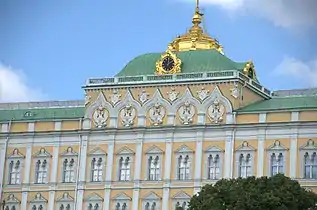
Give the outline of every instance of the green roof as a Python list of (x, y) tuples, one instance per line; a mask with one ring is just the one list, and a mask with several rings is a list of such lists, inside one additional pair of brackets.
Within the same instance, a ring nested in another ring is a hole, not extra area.
[(236, 111), (241, 112), (256, 112), (265, 111), (292, 110), (317, 109), (317, 96), (291, 96), (287, 97), (278, 97), (258, 102), (249, 105), (238, 110)]
[(38, 120), (48, 120), (69, 119), (76, 119), (80, 118), (84, 116), (84, 107), (63, 107), (59, 108), (44, 108), (24, 109), (2, 110), (0, 110), (0, 121), (11, 121), (9, 120), (17, 121)]
[[(177, 56), (181, 59), (182, 63), (182, 73), (209, 72), (215, 71), (232, 70), (237, 70), (241, 71), (244, 67), (246, 63), (237, 63), (231, 60), (217, 51), (215, 50), (195, 50), (197, 51), (192, 51), (176, 52)], [(155, 75), (156, 62), (161, 58), (162, 53), (147, 53), (139, 56), (135, 58), (126, 65), (116, 76), (119, 77), (131, 76), (146, 75)]]

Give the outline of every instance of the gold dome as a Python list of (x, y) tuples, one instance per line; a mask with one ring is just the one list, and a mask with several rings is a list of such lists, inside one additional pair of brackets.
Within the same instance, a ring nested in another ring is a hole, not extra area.
[(169, 49), (172, 51), (179, 51), (200, 50), (214, 49), (216, 50), (223, 54), (223, 47), (219, 44), (217, 40), (204, 33), (203, 29), (200, 26), (200, 25), (202, 21), (203, 14), (199, 11), (199, 0), (196, 0), (196, 7), (194, 15), (192, 19), (193, 26), (192, 24), (192, 26), (186, 34), (179, 36), (173, 41), (169, 44)]

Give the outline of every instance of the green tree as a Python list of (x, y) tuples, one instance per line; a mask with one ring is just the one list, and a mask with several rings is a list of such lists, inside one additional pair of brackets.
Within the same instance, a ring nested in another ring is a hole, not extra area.
[(205, 185), (200, 192), (192, 197), (189, 203), (189, 210), (316, 210), (317, 198), (316, 194), (308, 191), (304, 188), (302, 188), (298, 182), (287, 177), (281, 174), (269, 178), (265, 177), (258, 178), (252, 177), (244, 179), (241, 178), (228, 180), (224, 179), (220, 180), (214, 185)]

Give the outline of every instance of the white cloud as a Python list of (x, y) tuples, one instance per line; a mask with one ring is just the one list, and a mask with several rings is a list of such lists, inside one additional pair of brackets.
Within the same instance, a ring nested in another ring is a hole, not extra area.
[(4, 65), (0, 64), (0, 102), (12, 102), (27, 101), (31, 101), (43, 99), (44, 95), (43, 94), (40, 90), (32, 88), (27, 85), (27, 80), (25, 75), (22, 71), (18, 71)]
[[(216, 5), (228, 10), (238, 12), (240, 15), (243, 10), (243, 14), (250, 14), (259, 16), (267, 19), (274, 23), (277, 26), (288, 28), (300, 28), (304, 27), (305, 28), (314, 26), (317, 22), (317, 0), (200, 0), (201, 4), (209, 4)], [(185, 1), (189, 1), (193, 2), (195, 0), (182, 0)]]
[(290, 57), (285, 57), (283, 61), (279, 64), (275, 70), (275, 73), (278, 75), (287, 77), (293, 80), (306, 87), (317, 87), (317, 59), (306, 62), (301, 61), (297, 59)]

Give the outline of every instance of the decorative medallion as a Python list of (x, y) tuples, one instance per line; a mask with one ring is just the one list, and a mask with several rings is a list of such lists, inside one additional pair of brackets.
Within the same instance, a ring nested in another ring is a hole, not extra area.
[(128, 104), (121, 110), (120, 114), (122, 122), (122, 123), (125, 127), (129, 127), (133, 125), (134, 123), (134, 122), (136, 115), (136, 111), (134, 107), (130, 104)]
[(140, 94), (139, 95), (139, 99), (142, 104), (143, 104), (150, 98), (147, 98), (151, 95), (145, 91), (147, 90), (142, 90)]
[(173, 102), (178, 98), (179, 92), (176, 91), (175, 88), (172, 88), (171, 92), (166, 93), (168, 94), (169, 101), (170, 100), (172, 102)]
[(92, 97), (86, 94), (88, 93), (85, 93), (85, 103), (84, 104), (85, 106), (90, 103), (91, 98)]
[(239, 93), (238, 85), (236, 84), (234, 84), (234, 87), (230, 89), (231, 93), (231, 97), (232, 95), (236, 100), (238, 98), (240, 94)]
[(223, 120), (223, 116), (225, 108), (224, 105), (223, 105), (219, 103), (219, 99), (215, 99), (215, 100), (212, 105), (208, 108), (208, 114), (210, 118), (211, 121), (215, 123), (218, 123), (222, 121)]
[(150, 120), (153, 125), (157, 126), (163, 123), (163, 119), (165, 115), (165, 109), (161, 104), (157, 102), (154, 106), (149, 109), (149, 116)]
[(187, 125), (193, 122), (193, 118), (195, 114), (195, 109), (194, 105), (193, 105), (188, 101), (186, 101), (179, 109), (178, 111), (180, 120), (184, 125)]
[(101, 128), (106, 126), (106, 124), (108, 117), (108, 112), (105, 107), (101, 106), (99, 106), (93, 113), (93, 117), (92, 115), (93, 121), (94, 123), (97, 128)]
[(110, 95), (110, 100), (112, 103), (114, 105), (118, 103), (120, 101), (121, 95), (118, 91), (119, 90), (113, 90), (113, 94)]
[(156, 63), (156, 69), (155, 73), (159, 75), (166, 74), (173, 74), (180, 73), (181, 71), (181, 66), (182, 62), (181, 61), (177, 56), (177, 55), (173, 53), (169, 48), (165, 53), (161, 55), (161, 57)]
[(203, 86), (200, 91), (197, 91), (198, 96), (201, 101), (203, 101), (207, 98), (209, 94), (209, 90), (206, 90)]

